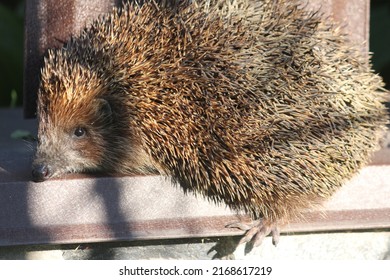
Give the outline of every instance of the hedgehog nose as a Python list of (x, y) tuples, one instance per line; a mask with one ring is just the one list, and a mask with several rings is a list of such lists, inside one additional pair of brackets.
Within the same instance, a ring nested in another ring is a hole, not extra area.
[(41, 182), (49, 178), (50, 174), (50, 170), (48, 166), (44, 164), (38, 164), (33, 167), (32, 174), (33, 180), (36, 182)]

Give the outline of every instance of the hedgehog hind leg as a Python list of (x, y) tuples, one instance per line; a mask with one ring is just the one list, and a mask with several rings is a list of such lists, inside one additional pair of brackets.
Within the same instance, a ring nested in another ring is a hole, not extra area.
[(269, 222), (265, 219), (260, 219), (249, 223), (242, 222), (238, 222), (227, 225), (227, 227), (232, 228), (237, 228), (246, 232), (239, 242), (239, 245), (245, 243), (249, 244), (253, 247), (257, 247), (257, 246), (261, 245), (265, 237), (271, 234), (272, 238), (272, 242), (275, 247), (279, 243), (280, 231), (277, 222)]

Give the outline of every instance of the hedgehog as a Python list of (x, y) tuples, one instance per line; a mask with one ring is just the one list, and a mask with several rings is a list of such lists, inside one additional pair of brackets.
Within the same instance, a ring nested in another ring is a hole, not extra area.
[(48, 50), (41, 73), (38, 95), (38, 145), (32, 167), (32, 179), (38, 182), (72, 173), (85, 172), (102, 172), (107, 174), (144, 175), (163, 175), (180, 185), (186, 193), (199, 194), (213, 202), (225, 204), (234, 211), (247, 214), (253, 219), (251, 223), (233, 223), (229, 225), (246, 231), (240, 242), (258, 246), (269, 233), (277, 244), (280, 226), (300, 217), (305, 210), (320, 205), (367, 162), (383, 136), (387, 120), (384, 104), (387, 95), (382, 80), (371, 68), (368, 54), (356, 49), (339, 28), (319, 13), (302, 8), (297, 1), (277, 0), (248, 1), (244, 0), (230, 0), (154, 1), (146, 0), (141, 4), (130, 2), (97, 19), (79, 34), (73, 36), (61, 48)]

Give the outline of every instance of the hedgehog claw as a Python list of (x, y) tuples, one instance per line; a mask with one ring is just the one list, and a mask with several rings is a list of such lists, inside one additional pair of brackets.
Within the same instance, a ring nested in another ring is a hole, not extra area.
[(278, 245), (280, 238), (280, 231), (279, 229), (276, 225), (272, 227), (271, 232), (272, 238), (272, 242), (275, 247)]
[(237, 228), (246, 231), (245, 235), (241, 239), (238, 244), (249, 243), (254, 247), (260, 246), (265, 237), (271, 234), (272, 238), (272, 242), (274, 246), (278, 246), (277, 245), (279, 241), (280, 232), (278, 226), (274, 223), (268, 223), (263, 220), (258, 220), (251, 223), (244, 223), (238, 222), (227, 225), (227, 227), (232, 228)]

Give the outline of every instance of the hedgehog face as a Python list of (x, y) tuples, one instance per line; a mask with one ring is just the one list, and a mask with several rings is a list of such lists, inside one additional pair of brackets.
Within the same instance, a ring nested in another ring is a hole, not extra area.
[(39, 123), (38, 136), (38, 144), (35, 159), (33, 163), (32, 173), (34, 181), (42, 181), (52, 177), (57, 177), (68, 172), (79, 172), (102, 169), (103, 156), (110, 144), (113, 127), (113, 115), (110, 104), (102, 96), (109, 94), (107, 88), (108, 83), (102, 81), (94, 71), (73, 60), (69, 60), (66, 51), (55, 52), (50, 53), (42, 72), (40, 88), (38, 94), (38, 119)]
[(109, 77), (101, 77), (89, 67), (86, 67), (74, 60), (67, 61), (67, 52), (61, 53), (51, 53), (42, 72), (40, 88), (38, 94), (38, 120), (39, 124), (37, 149), (32, 169), (33, 181), (43, 181), (52, 177), (58, 177), (66, 173), (75, 173), (95, 171), (101, 171), (108, 173), (142, 174), (156, 173), (154, 165), (142, 147), (142, 142), (131, 119), (134, 109), (134, 105), (131, 110), (121, 98), (128, 95), (121, 85), (115, 82)]
[(37, 182), (68, 173), (75, 173), (97, 171), (108, 173), (139, 174), (158, 174), (154, 162), (142, 147), (140, 138), (133, 127), (129, 123), (129, 119), (123, 116), (129, 114), (119, 105), (97, 96), (91, 100), (80, 103), (72, 102), (61, 107), (53, 102), (47, 102), (44, 107), (40, 102), (39, 111), (38, 145), (32, 169), (33, 180)]
[[(54, 111), (50, 111), (50, 106), (46, 106), (46, 110), (40, 109), (39, 116), (38, 144), (32, 172), (34, 181), (42, 181), (52, 177), (57, 177), (65, 173), (74, 172), (79, 172), (102, 169), (102, 159), (106, 149), (109, 145), (106, 134), (110, 134), (109, 125), (111, 121), (111, 110), (108, 102), (103, 99), (95, 99), (88, 103), (65, 107), (61, 107), (61, 116)], [(69, 118), (63, 114), (69, 114)]]

